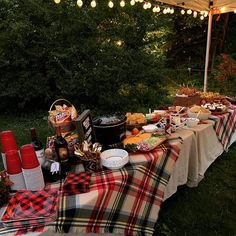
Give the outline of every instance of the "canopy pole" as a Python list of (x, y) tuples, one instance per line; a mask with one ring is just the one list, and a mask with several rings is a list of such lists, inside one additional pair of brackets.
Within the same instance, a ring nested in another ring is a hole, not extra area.
[(207, 90), (208, 73), (209, 59), (210, 48), (211, 42), (211, 38), (212, 22), (212, 17), (213, 15), (211, 10), (209, 11), (208, 24), (207, 41), (206, 50), (205, 63), (204, 80), (204, 92), (208, 91)]

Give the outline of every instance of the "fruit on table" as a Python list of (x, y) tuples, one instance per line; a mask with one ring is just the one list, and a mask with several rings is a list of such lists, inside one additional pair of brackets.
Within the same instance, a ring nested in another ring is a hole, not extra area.
[(139, 129), (135, 128), (133, 128), (131, 132), (133, 136), (134, 135), (140, 134), (138, 133), (140, 132)]

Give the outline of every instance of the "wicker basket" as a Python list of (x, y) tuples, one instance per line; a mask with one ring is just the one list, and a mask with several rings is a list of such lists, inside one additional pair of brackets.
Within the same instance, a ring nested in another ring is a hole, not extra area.
[[(59, 123), (53, 122), (49, 114), (48, 119), (49, 125), (55, 128), (58, 126), (62, 127), (61, 128), (61, 132), (64, 133), (70, 132), (76, 129), (76, 121), (74, 120), (62, 122)], [(55, 106), (56, 105), (61, 105), (65, 104), (69, 106), (70, 107), (75, 107), (72, 104), (72, 103), (65, 99), (56, 99), (58, 100), (54, 101), (50, 107), (49, 111), (53, 111), (52, 110)]]
[(200, 94), (196, 94), (198, 93), (195, 94), (191, 96), (186, 97), (176, 96), (174, 101), (174, 105), (176, 106), (180, 106), (187, 107), (194, 105), (200, 105), (201, 97), (200, 99)]

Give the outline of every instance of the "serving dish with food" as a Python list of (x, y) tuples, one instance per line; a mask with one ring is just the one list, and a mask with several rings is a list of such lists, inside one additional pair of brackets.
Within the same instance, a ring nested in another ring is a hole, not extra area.
[(200, 120), (207, 120), (211, 114), (211, 113), (212, 112), (207, 109), (203, 107), (198, 105), (196, 105), (192, 106), (192, 107), (188, 109), (187, 113), (190, 118), (198, 118)]
[(123, 140), (123, 144), (124, 148), (128, 151), (136, 152), (137, 151), (141, 151), (145, 152), (150, 151), (154, 149), (165, 141), (167, 140), (167, 139), (166, 135), (160, 135), (156, 133), (141, 133), (137, 135), (130, 136)]

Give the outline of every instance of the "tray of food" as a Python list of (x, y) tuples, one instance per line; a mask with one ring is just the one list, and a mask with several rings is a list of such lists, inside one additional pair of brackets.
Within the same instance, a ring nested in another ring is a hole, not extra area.
[(133, 135), (128, 137), (123, 140), (123, 144), (124, 148), (128, 151), (135, 152), (139, 151), (143, 152), (147, 152), (153, 150), (167, 140), (167, 136), (166, 135), (162, 135), (155, 133), (143, 133), (141, 132), (137, 135)]

